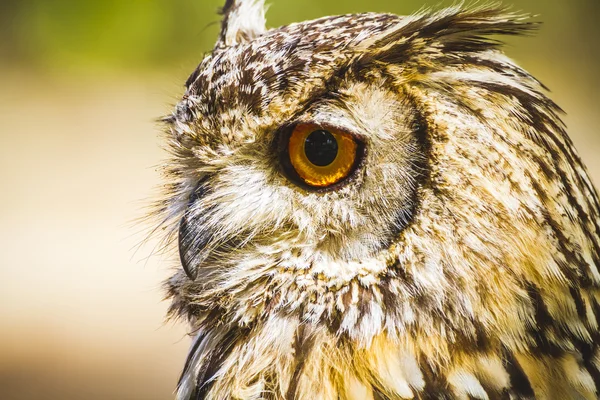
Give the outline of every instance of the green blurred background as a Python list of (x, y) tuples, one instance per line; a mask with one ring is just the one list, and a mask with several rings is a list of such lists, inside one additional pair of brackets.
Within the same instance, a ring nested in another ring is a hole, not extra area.
[[(156, 167), (165, 156), (160, 149), (154, 118), (166, 114), (182, 93), (182, 83), (212, 45), (217, 35), (219, 18), (215, 13), (222, 1), (192, 0), (38, 0), (0, 1), (0, 181), (2, 185), (0, 207), (0, 399), (170, 399), (188, 343), (183, 325), (162, 323), (167, 304), (161, 301), (160, 283), (177, 263), (176, 254), (153, 255), (156, 239), (138, 249), (145, 227), (130, 222), (143, 215), (142, 206), (153, 197), (160, 178)], [(597, 72), (600, 59), (600, 0), (516, 0), (508, 2), (516, 9), (536, 15), (544, 24), (537, 37), (512, 39), (506, 51), (553, 90), (551, 96), (568, 112), (566, 119), (571, 135), (596, 182), (600, 182), (599, 79)], [(367, 11), (411, 13), (428, 4), (411, 0), (334, 1), (330, 0), (272, 0), (267, 14), (269, 27), (325, 15)]]

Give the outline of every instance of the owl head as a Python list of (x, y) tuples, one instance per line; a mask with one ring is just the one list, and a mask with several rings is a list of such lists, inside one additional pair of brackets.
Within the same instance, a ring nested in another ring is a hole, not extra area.
[[(511, 349), (541, 347), (540, 337), (552, 330), (559, 348), (574, 331), (585, 332), (591, 326), (577, 311), (593, 304), (589, 293), (581, 288), (600, 284), (600, 223), (598, 197), (564, 129), (558, 107), (545, 96), (542, 84), (502, 54), (499, 36), (530, 33), (538, 25), (498, 7), (452, 8), (403, 17), (376, 13), (328, 17), (267, 30), (262, 1), (227, 1), (219, 41), (187, 80), (185, 94), (165, 123), (171, 158), (166, 169), (169, 190), (159, 207), (178, 242), (182, 267), (166, 285), (173, 300), (172, 313), (188, 317), (194, 329), (207, 335), (234, 330), (237, 338), (275, 321), (306, 326), (327, 337), (346, 338), (356, 346), (368, 347), (381, 336), (410, 343), (409, 347), (438, 366), (451, 359), (458, 346), (474, 351), (483, 344)], [(538, 323), (540, 303), (556, 326)]]

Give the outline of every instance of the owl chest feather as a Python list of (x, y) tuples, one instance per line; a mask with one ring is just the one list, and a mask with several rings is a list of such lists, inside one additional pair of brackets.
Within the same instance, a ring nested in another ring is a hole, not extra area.
[(419, 295), (416, 286), (402, 286), (413, 281), (406, 271), (391, 273), (356, 279), (334, 289), (319, 281), (319, 277), (299, 276), (289, 284), (266, 280), (254, 283), (249, 293), (240, 287), (235, 297), (221, 296), (188, 302), (197, 306), (192, 323), (196, 334), (180, 384), (179, 399), (353, 399), (474, 398), (480, 399), (497, 398), (526, 399), (535, 397), (543, 399), (594, 398), (594, 384), (600, 353), (579, 332), (540, 331), (543, 326), (550, 327), (555, 321), (545, 308), (544, 297), (532, 288), (524, 293), (531, 301), (529, 305), (520, 298), (511, 304), (492, 304), (498, 299), (468, 298), (447, 292), (436, 302), (434, 293)]

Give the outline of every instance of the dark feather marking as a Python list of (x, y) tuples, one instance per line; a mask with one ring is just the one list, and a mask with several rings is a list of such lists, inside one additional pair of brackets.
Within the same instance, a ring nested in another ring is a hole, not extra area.
[(600, 342), (600, 335), (598, 332), (594, 332), (592, 336), (593, 336), (593, 343), (587, 343), (580, 340), (573, 340), (575, 346), (581, 355), (582, 361), (583, 366), (593, 379), (596, 389), (596, 393), (599, 394), (600, 384), (600, 372), (593, 362), (594, 352), (597, 348), (595, 344)]
[(499, 49), (504, 43), (501, 41), (488, 38), (481, 36), (473, 36), (467, 37), (458, 40), (451, 41), (447, 43), (442, 42), (442, 47), (445, 52), (452, 53), (477, 53), (486, 51)]
[(380, 278), (379, 290), (380, 290), (382, 297), (382, 309), (392, 318), (401, 318), (401, 308), (399, 302), (398, 295), (391, 290), (390, 279), (398, 279), (395, 275), (399, 275), (400, 280), (404, 281), (401, 275), (406, 273), (405, 269), (398, 266), (398, 261), (396, 261), (390, 268), (383, 277)]
[(411, 50), (415, 50), (413, 44), (409, 42), (405, 42), (403, 43), (399, 43), (392, 46), (384, 51), (373, 53), (375, 54), (368, 53), (360, 57), (356, 64), (356, 69), (369, 69), (373, 64), (378, 62), (381, 63), (400, 65), (405, 63), (413, 57), (413, 54)]
[(358, 307), (360, 315), (369, 315), (371, 303), (374, 297), (372, 292), (371, 289), (363, 289), (361, 290), (359, 289)]
[[(595, 295), (590, 295), (589, 298), (591, 303), (592, 311), (594, 315), (596, 318), (596, 320), (600, 322), (600, 305), (596, 299)], [(598, 330), (594, 330), (596, 331), (591, 332), (598, 336), (599, 341), (595, 341), (595, 343), (600, 343), (600, 331)]]
[(583, 321), (587, 321), (587, 314), (585, 306), (579, 288), (574, 287), (570, 287), (569, 290), (572, 297), (574, 301), (578, 315), (582, 322)]
[(522, 398), (534, 398), (535, 394), (527, 376), (515, 358), (512, 352), (508, 348), (503, 348), (503, 365), (509, 375), (511, 387), (511, 391)]
[(314, 338), (307, 330), (305, 325), (301, 324), (298, 328), (293, 346), (295, 355), (296, 363), (295, 369), (288, 387), (286, 398), (288, 400), (293, 400), (297, 398), (298, 384), (307, 358), (311, 351), (314, 344)]
[[(503, 390), (499, 390), (494, 387), (491, 387), (484, 382), (480, 382), (482, 385), (488, 396), (489, 400), (511, 400), (515, 399), (515, 396), (511, 397), (511, 393), (510, 390), (505, 389)], [(474, 398), (475, 400), (479, 400), (480, 399)]]
[(427, 362), (427, 357), (423, 356), (420, 365), (425, 384), (423, 391), (420, 395), (422, 400), (428, 400), (451, 399), (454, 397), (451, 392), (448, 383), (443, 375), (435, 372)]
[(185, 83), (185, 86), (187, 90), (194, 82), (195, 82), (199, 75), (201, 71), (201, 64), (196, 67), (196, 68), (188, 78)]
[(240, 6), (240, 2), (236, 0), (226, 0), (224, 6), (219, 10), (219, 14), (223, 15), (224, 17), (221, 24), (221, 30), (220, 35), (219, 42), (224, 42), (226, 35), (229, 23), (229, 14), (231, 13)]
[(390, 400), (390, 398), (384, 394), (378, 389), (374, 386), (372, 386), (373, 395), (373, 399), (376, 400)]
[(198, 349), (205, 337), (204, 333), (203, 335), (194, 339), (193, 346), (189, 349), (184, 366), (179, 378), (178, 383), (179, 387), (182, 383), (183, 377), (188, 373), (191, 366), (192, 361)]
[(535, 316), (536, 326), (534, 330), (530, 332), (536, 343), (536, 348), (532, 349), (533, 352), (538, 352), (544, 355), (549, 355), (558, 358), (564, 354), (564, 350), (551, 342), (547, 338), (547, 331), (557, 329), (557, 325), (549, 313), (548, 309), (538, 288), (533, 283), (527, 283), (527, 290), (532, 303), (535, 309)]
[(211, 353), (207, 360), (203, 365), (203, 372), (198, 374), (195, 400), (203, 400), (209, 392), (214, 382), (213, 378), (231, 352), (237, 340), (242, 336), (240, 331), (231, 327), (217, 346)]

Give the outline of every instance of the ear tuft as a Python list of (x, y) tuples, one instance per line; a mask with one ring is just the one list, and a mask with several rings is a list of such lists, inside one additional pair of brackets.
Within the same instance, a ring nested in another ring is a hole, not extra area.
[(220, 13), (224, 16), (222, 23), (221, 33), (218, 41), (215, 47), (222, 47), (229, 46), (249, 41), (261, 35), (266, 32), (266, 21), (265, 16), (266, 8), (264, 4), (264, 0), (227, 0)]

